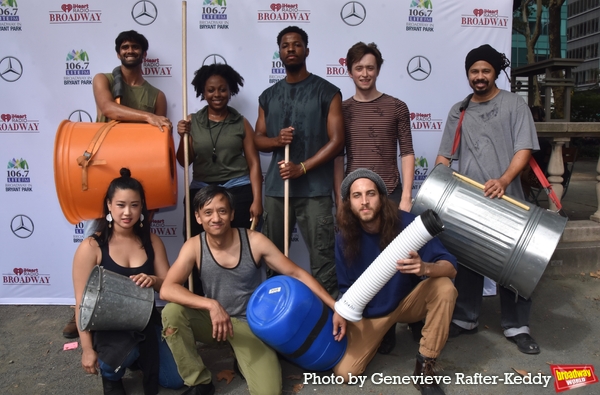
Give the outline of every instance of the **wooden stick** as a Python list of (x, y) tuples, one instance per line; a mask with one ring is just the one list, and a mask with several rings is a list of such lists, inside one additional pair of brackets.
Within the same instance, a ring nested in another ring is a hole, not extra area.
[(255, 216), (252, 220), (250, 230), (255, 230), (255, 229), (257, 225), (258, 221), (256, 217)]
[[(287, 258), (289, 255), (289, 178), (284, 181), (284, 254)], [(284, 160), (286, 164), (289, 162), (289, 143), (285, 147), (284, 156)]]
[[(187, 1), (182, 1), (182, 93), (183, 119), (186, 120), (188, 116), (187, 89)], [(184, 179), (185, 201), (185, 215), (186, 241), (191, 237), (191, 222), (189, 180), (189, 135), (187, 133), (180, 137), (184, 139)], [(191, 272), (188, 279), (188, 288), (192, 293), (194, 290), (193, 277)]]
[[(482, 190), (484, 190), (484, 185), (481, 184), (465, 176), (455, 172), (453, 172), (453, 175), (462, 180)], [(527, 211), (531, 210), (530, 209), (529, 207), (519, 202), (512, 198), (505, 195), (504, 194), (501, 198)]]

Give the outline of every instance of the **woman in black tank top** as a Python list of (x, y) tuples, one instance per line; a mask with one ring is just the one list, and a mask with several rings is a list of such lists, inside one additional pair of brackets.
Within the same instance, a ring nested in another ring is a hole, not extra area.
[[(169, 267), (165, 248), (159, 237), (151, 233), (149, 219), (143, 187), (138, 180), (132, 178), (129, 170), (124, 168), (120, 171), (121, 177), (114, 179), (109, 186), (104, 201), (104, 217), (100, 221), (97, 233), (81, 243), (75, 254), (73, 264), (73, 279), (76, 302), (76, 312), (79, 310), (87, 280), (94, 266), (101, 265), (105, 269), (130, 277), (139, 287), (151, 287), (158, 292)], [(161, 329), (160, 316), (154, 307), (150, 322), (142, 332), (124, 331), (80, 331), (79, 326), (79, 314), (75, 314), (83, 351), (82, 358), (82, 367), (88, 373), (96, 374), (101, 371), (104, 393), (125, 394), (121, 380), (126, 368), (137, 362), (137, 366), (144, 374), (143, 388), (145, 394), (157, 394), (159, 381), (162, 386), (175, 389), (183, 386), (183, 381), (176, 370), (176, 366), (166, 342), (162, 341), (160, 334)]]

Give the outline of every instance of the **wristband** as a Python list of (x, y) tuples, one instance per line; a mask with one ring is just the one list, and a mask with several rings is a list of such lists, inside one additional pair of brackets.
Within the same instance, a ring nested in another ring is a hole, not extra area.
[(303, 162), (300, 162), (300, 164), (303, 170), (304, 174), (307, 174), (307, 171)]

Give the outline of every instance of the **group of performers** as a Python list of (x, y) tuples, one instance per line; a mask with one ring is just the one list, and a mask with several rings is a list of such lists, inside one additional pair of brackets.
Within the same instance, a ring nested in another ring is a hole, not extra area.
[[(212, 376), (197, 353), (195, 343), (229, 342), (235, 354), (235, 367), (246, 381), (251, 395), (282, 394), (281, 367), (276, 353), (250, 331), (246, 318), (247, 301), (262, 280), (263, 263), (274, 272), (294, 277), (304, 283), (330, 308), (398, 234), (416, 218), (410, 214), (412, 184), (415, 161), (408, 108), (405, 102), (377, 90), (376, 81), (384, 61), (376, 44), (355, 43), (348, 51), (346, 68), (356, 87), (355, 95), (343, 101), (338, 87), (307, 70), (308, 36), (300, 27), (290, 26), (278, 33), (277, 42), (287, 76), (260, 94), (256, 128), (228, 102), (243, 86), (243, 77), (228, 64), (205, 65), (196, 71), (192, 84), (197, 96), (208, 105), (176, 124), (180, 140), (176, 158), (180, 164), (191, 163), (193, 170), (189, 204), (192, 214), (192, 237), (187, 240), (170, 269), (162, 240), (150, 232), (151, 217), (141, 183), (126, 168), (109, 186), (104, 201), (104, 217), (88, 223), (86, 237), (77, 249), (72, 267), (77, 312), (86, 281), (95, 264), (130, 277), (139, 287), (153, 287), (167, 303), (161, 313), (154, 309), (150, 322), (141, 334), (125, 331), (83, 332), (72, 322), (63, 335), (80, 337), (83, 351), (82, 366), (87, 373), (101, 374), (105, 394), (126, 394), (121, 379), (127, 367), (142, 370), (144, 394), (157, 394), (158, 387), (185, 388), (184, 394), (214, 394)], [(363, 373), (377, 352), (386, 354), (394, 350), (397, 322), (409, 323), (419, 347), (414, 375), (435, 376), (436, 361), (449, 337), (477, 332), (484, 277), (460, 265), (436, 238), (419, 250), (396, 262), (398, 271), (365, 308), (362, 320), (352, 324), (334, 312), (331, 331), (336, 341), (348, 337), (347, 351), (332, 371), (345, 379)], [(538, 144), (533, 120), (524, 100), (495, 86), (499, 73), (508, 66), (504, 56), (488, 45), (482, 45), (466, 55), (465, 70), (472, 92), (460, 126), (461, 103), (451, 108), (436, 162), (448, 164), (450, 158), (460, 159), (459, 171), (485, 185), (485, 196), (499, 199), (504, 193), (523, 198), (518, 176)], [(148, 48), (148, 40), (133, 30), (118, 35), (115, 48), (122, 65), (112, 73), (95, 75), (93, 85), (99, 121), (147, 122), (168, 133), (173, 126), (167, 116), (166, 95), (144, 80), (141, 67)], [(530, 300), (514, 299), (512, 292), (501, 287), (501, 323), (506, 337), (524, 353), (537, 354), (540, 348), (529, 334)], [(309, 253), (311, 274), (284, 256), (284, 181), (289, 180), (289, 230), (298, 224)], [(423, 394), (444, 394), (438, 383), (421, 381), (416, 387)], [(264, 182), (265, 197), (258, 151), (273, 153)], [(197, 271), (201, 287), (193, 293), (183, 286), (192, 272)], [(458, 125), (462, 130), (459, 149), (453, 153), (452, 144)], [(262, 221), (262, 233), (249, 229), (252, 220)], [(120, 103), (115, 103), (114, 83), (121, 83)], [(289, 161), (284, 158), (284, 148), (289, 145)], [(188, 159), (184, 149), (186, 138), (189, 144)], [(402, 159), (398, 168), (397, 146)]]

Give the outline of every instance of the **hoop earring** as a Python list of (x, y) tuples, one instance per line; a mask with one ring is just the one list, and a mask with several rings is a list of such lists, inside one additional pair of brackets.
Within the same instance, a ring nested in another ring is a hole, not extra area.
[(112, 225), (111, 224), (113, 220), (111, 213), (110, 212), (105, 216), (107, 217), (105, 217), (108, 222), (108, 226), (110, 229)]
[(140, 217), (140, 228), (143, 228), (143, 222), (145, 218), (143, 212)]

